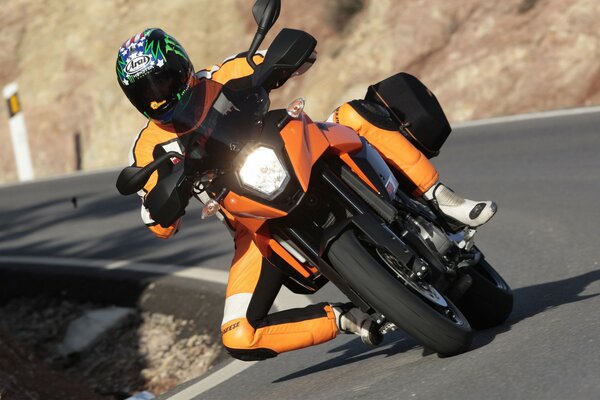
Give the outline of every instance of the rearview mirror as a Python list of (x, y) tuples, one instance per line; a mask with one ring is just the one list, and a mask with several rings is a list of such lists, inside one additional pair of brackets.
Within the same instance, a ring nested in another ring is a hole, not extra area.
[(257, 31), (254, 37), (246, 58), (250, 66), (255, 70), (256, 66), (253, 60), (253, 56), (264, 39), (267, 33), (274, 24), (279, 16), (281, 7), (281, 0), (257, 0), (252, 10), (254, 18), (258, 26)]
[(152, 174), (165, 162), (173, 157), (184, 159), (183, 155), (175, 152), (168, 152), (153, 161), (144, 167), (138, 167), (130, 166), (123, 169), (119, 175), (116, 184), (116, 186), (120, 194), (125, 195), (131, 195), (141, 190), (147, 182)]
[(280, 11), (280, 0), (257, 0), (252, 10), (254, 18), (259, 28), (259, 29), (267, 31), (273, 26), (279, 15)]

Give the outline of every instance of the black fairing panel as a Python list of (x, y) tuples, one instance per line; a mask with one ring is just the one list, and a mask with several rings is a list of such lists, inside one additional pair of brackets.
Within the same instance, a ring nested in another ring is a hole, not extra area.
[(257, 68), (253, 76), (253, 85), (265, 87), (268, 90), (279, 86), (289, 78), (311, 55), (317, 44), (316, 39), (309, 34), (303, 31), (286, 28), (280, 31), (269, 47), (268, 51), (264, 60)]
[(363, 143), (362, 148), (356, 152), (350, 155), (352, 159), (358, 166), (361, 170), (377, 188), (381, 195), (386, 195), (390, 188), (386, 186), (392, 178), (396, 189), (398, 185), (397, 181), (392, 171), (385, 161), (373, 146), (369, 144), (365, 138), (361, 137), (360, 138)]

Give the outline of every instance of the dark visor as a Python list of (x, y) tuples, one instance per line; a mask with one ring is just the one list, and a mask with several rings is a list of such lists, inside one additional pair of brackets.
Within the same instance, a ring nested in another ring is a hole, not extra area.
[(138, 86), (131, 92), (132, 102), (143, 108), (142, 111), (152, 118), (156, 118), (159, 115), (170, 109), (176, 99), (177, 93), (182, 92), (186, 87), (189, 77), (187, 71), (179, 70), (170, 70), (166, 68), (162, 68), (157, 71), (150, 72), (148, 76), (141, 79), (132, 85)]

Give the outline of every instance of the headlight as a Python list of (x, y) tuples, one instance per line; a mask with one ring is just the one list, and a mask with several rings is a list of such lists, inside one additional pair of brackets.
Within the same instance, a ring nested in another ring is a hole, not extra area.
[(239, 171), (239, 177), (243, 185), (248, 187), (261, 193), (271, 200), (284, 189), (289, 177), (288, 173), (276, 154), (272, 149), (265, 147), (258, 147), (248, 155)]

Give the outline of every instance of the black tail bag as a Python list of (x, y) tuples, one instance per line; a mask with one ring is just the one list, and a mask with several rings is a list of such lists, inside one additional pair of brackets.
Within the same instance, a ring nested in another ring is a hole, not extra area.
[(383, 106), (390, 112), (391, 116), (399, 125), (400, 132), (414, 145), (429, 158), (437, 156), (441, 148), (451, 131), (450, 125), (438, 101), (432, 92), (421, 82), (415, 77), (406, 73), (399, 73), (369, 87), (364, 100), (375, 102)]

